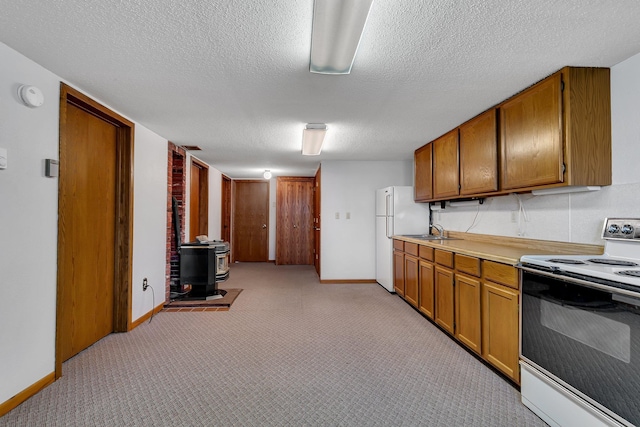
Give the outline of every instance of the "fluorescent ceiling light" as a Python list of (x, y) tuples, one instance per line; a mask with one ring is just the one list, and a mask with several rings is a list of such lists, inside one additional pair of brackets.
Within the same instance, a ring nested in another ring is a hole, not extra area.
[(314, 0), (314, 9), (311, 48), (310, 71), (314, 73), (327, 74), (349, 74), (355, 57), (373, 0)]
[(303, 155), (319, 155), (321, 151), (324, 138), (328, 127), (324, 124), (307, 124), (303, 131), (302, 152)]

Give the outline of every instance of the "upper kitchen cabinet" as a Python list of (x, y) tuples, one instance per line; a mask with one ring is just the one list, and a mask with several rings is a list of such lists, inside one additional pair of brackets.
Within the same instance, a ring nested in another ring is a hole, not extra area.
[(458, 129), (456, 128), (432, 142), (433, 148), (433, 199), (444, 199), (458, 196), (460, 191), (459, 170), (458, 135)]
[(610, 71), (604, 68), (582, 68), (566, 67), (500, 105), (501, 167), (501, 190), (527, 191), (531, 189), (567, 186), (594, 186), (611, 185)]
[(459, 127), (460, 179), (460, 196), (472, 196), (484, 193), (494, 192), (498, 190), (498, 168), (497, 111), (492, 108)]
[(422, 202), (431, 200), (433, 198), (432, 183), (432, 144), (428, 144), (416, 150), (414, 156), (414, 198), (416, 202)]

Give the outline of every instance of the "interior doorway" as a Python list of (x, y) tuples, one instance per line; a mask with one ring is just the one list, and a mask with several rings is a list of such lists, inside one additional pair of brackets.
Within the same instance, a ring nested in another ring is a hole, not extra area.
[(58, 252), (55, 378), (61, 377), (63, 362), (112, 332), (124, 332), (130, 329), (132, 261), (133, 133), (134, 124), (65, 84), (61, 84), (60, 109), (60, 154), (58, 208)]
[(228, 242), (231, 242), (231, 212), (232, 190), (232, 180), (228, 177), (222, 174), (221, 205), (221, 240)]
[(321, 223), (321, 168), (319, 167), (314, 178), (314, 192), (313, 215), (314, 237), (314, 267), (319, 277), (321, 277), (321, 259), (320, 255)]
[(313, 256), (314, 248), (313, 244), (314, 234), (313, 210), (314, 202), (314, 178), (304, 177), (277, 177), (276, 246), (276, 264), (283, 264), (306, 265), (314, 264)]
[(191, 156), (190, 177), (190, 199), (189, 242), (196, 241), (196, 236), (203, 235), (208, 235), (208, 166)]
[(265, 181), (249, 180), (234, 180), (233, 185), (233, 227), (232, 252), (234, 261), (247, 262), (264, 262), (268, 261), (269, 250), (268, 245), (269, 201), (269, 183)]

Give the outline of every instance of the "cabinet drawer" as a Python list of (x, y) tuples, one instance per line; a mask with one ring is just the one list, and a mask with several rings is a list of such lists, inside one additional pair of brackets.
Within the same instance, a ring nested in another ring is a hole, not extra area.
[(435, 252), (435, 261), (438, 265), (439, 264), (453, 269), (454, 261), (453, 253), (436, 249), (434, 252)]
[(426, 246), (420, 245), (419, 250), (419, 256), (420, 258), (425, 260), (432, 261), (434, 260), (434, 249)]
[(405, 242), (400, 240), (395, 240), (394, 238), (393, 245), (394, 250), (404, 251), (404, 246)]
[(515, 267), (490, 261), (484, 261), (483, 263), (484, 275), (485, 279), (508, 286), (515, 289), (519, 289), (518, 271)]
[(419, 255), (419, 251), (418, 249), (419, 245), (415, 243), (405, 242), (404, 243), (404, 249), (405, 253), (412, 255), (417, 257)]
[(457, 271), (466, 273), (472, 275), (476, 277), (480, 277), (480, 259), (477, 258), (459, 254), (455, 254), (455, 263)]

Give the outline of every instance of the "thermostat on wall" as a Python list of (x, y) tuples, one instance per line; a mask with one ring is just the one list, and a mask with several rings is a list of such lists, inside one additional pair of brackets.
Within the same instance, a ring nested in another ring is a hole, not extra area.
[(27, 106), (32, 108), (36, 108), (41, 106), (44, 102), (44, 96), (41, 90), (34, 86), (26, 85), (21, 85), (18, 89), (18, 94), (23, 103)]

